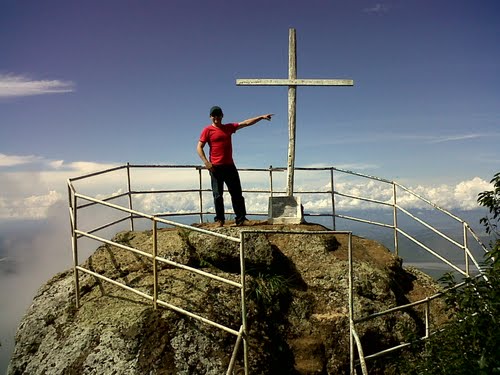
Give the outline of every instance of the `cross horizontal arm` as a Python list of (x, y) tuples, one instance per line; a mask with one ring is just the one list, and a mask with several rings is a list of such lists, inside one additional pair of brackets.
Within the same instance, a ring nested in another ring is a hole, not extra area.
[(263, 86), (267, 85), (282, 86), (353, 86), (353, 80), (343, 79), (237, 79), (236, 82), (237, 85), (252, 85)]

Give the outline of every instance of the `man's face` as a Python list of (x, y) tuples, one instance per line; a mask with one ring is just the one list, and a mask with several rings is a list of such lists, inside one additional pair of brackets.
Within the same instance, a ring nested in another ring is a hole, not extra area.
[(222, 117), (222, 113), (221, 115), (215, 114), (214, 114), (210, 116), (214, 125), (215, 123), (216, 125), (221, 124), (223, 116)]

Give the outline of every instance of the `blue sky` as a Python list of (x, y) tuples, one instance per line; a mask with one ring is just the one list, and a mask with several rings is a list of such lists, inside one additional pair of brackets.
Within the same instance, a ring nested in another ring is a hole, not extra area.
[[(246, 130), (234, 138), (238, 166), (286, 165), (287, 129), (287, 104), (286, 87), (236, 87), (236, 78), (287, 78), (288, 27), (297, 29), (298, 78), (350, 78), (355, 80), (355, 87), (299, 87), (297, 103), (297, 167), (321, 164), (349, 167), (390, 179), (422, 183), (454, 183), (477, 176), (488, 180), (500, 165), (499, 86), (498, 62), (500, 58), (498, 15), (500, 7), (497, 1), (271, 1), (187, 1), (169, 1), (1, 2), (0, 23), (0, 72), (1, 76), (0, 117), (0, 152), (6, 156), (30, 157), (14, 168), (37, 168), (34, 158), (62, 168), (80, 160), (95, 163), (156, 163), (199, 164), (194, 148), (202, 126), (208, 123), (208, 109), (215, 104), (224, 107), (227, 121), (238, 121), (262, 113), (276, 113), (274, 120)], [(23, 82), (27, 92), (15, 91), (4, 86), (9, 79)], [(4, 157), (4, 170), (10, 160)]]
[[(239, 167), (285, 166), (288, 140), (287, 119), (287, 90), (283, 87), (244, 87), (234, 84), (237, 78), (288, 78), (288, 31), (291, 26), (297, 30), (298, 78), (353, 78), (355, 87), (298, 87), (296, 167), (334, 166), (398, 181), (447, 208), (474, 208), (477, 193), (484, 190), (500, 165), (500, 22), (500, 3), (495, 0), (465, 1), (461, 0), (349, 1), (292, 0), (216, 1), (189, 0), (151, 1), (108, 0), (104, 1), (24, 1), (0, 0), (0, 199), (0, 218), (11, 231), (29, 218), (51, 230), (32, 232), (31, 239), (4, 251), (10, 257), (35, 251), (42, 243), (46, 253), (38, 259), (57, 259), (56, 265), (32, 266), (30, 293), (69, 259), (65, 179), (110, 166), (131, 163), (174, 164), (200, 164), (195, 148), (201, 129), (209, 123), (208, 109), (215, 104), (223, 107), (226, 121), (238, 121), (264, 113), (276, 113), (274, 118), (237, 133), (234, 137), (235, 160)], [(15, 243), (4, 230), (2, 246)], [(10, 285), (19, 285), (18, 280), (10, 278)], [(12, 293), (6, 286), (2, 293)]]

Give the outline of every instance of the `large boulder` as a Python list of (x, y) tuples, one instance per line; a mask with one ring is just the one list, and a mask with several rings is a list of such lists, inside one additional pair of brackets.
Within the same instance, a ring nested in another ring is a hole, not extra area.
[[(7, 374), (222, 374), (226, 372), (236, 339), (233, 335), (165, 307), (154, 308), (151, 300), (80, 271), (80, 309), (75, 307), (74, 271), (67, 271), (54, 277), (42, 286), (19, 326), (14, 353)], [(344, 374), (349, 369), (349, 332), (347, 235), (287, 233), (290, 231), (317, 231), (326, 229), (318, 225), (271, 225), (258, 223), (251, 227), (202, 228), (238, 239), (242, 230), (276, 230), (280, 233), (246, 233), (245, 238), (247, 276), (246, 281), (249, 360), (250, 374)], [(414, 269), (403, 269), (401, 260), (377, 242), (353, 236), (354, 290), (355, 319), (437, 293), (439, 287), (430, 277)], [(158, 296), (160, 300), (209, 319), (237, 331), (241, 324), (240, 289), (175, 266), (158, 262)], [(159, 256), (174, 262), (196, 268), (239, 283), (239, 243), (187, 229), (163, 229), (157, 235)], [(154, 282), (152, 259), (115, 246), (103, 244), (82, 265), (88, 269), (151, 296)], [(406, 340), (409, 331), (419, 334), (424, 332), (425, 317), (422, 309), (412, 308), (356, 325), (366, 355)], [(151, 254), (153, 241), (151, 231), (118, 233), (114, 242)], [(389, 367), (378, 363), (370, 368), (370, 373), (384, 373)], [(240, 349), (235, 372), (240, 373), (243, 365)], [(441, 318), (438, 306), (434, 308), (435, 323)]]

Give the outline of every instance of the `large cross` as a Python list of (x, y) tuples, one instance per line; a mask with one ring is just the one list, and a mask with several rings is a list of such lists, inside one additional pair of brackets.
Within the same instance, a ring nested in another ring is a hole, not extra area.
[(288, 116), (289, 138), (288, 154), (287, 173), (287, 195), (292, 197), (293, 193), (295, 154), (296, 117), (296, 92), (297, 86), (353, 86), (353, 80), (343, 79), (297, 79), (296, 44), (296, 32), (294, 28), (289, 28), (289, 75), (288, 79), (236, 79), (236, 85), (277, 86), (288, 86)]

